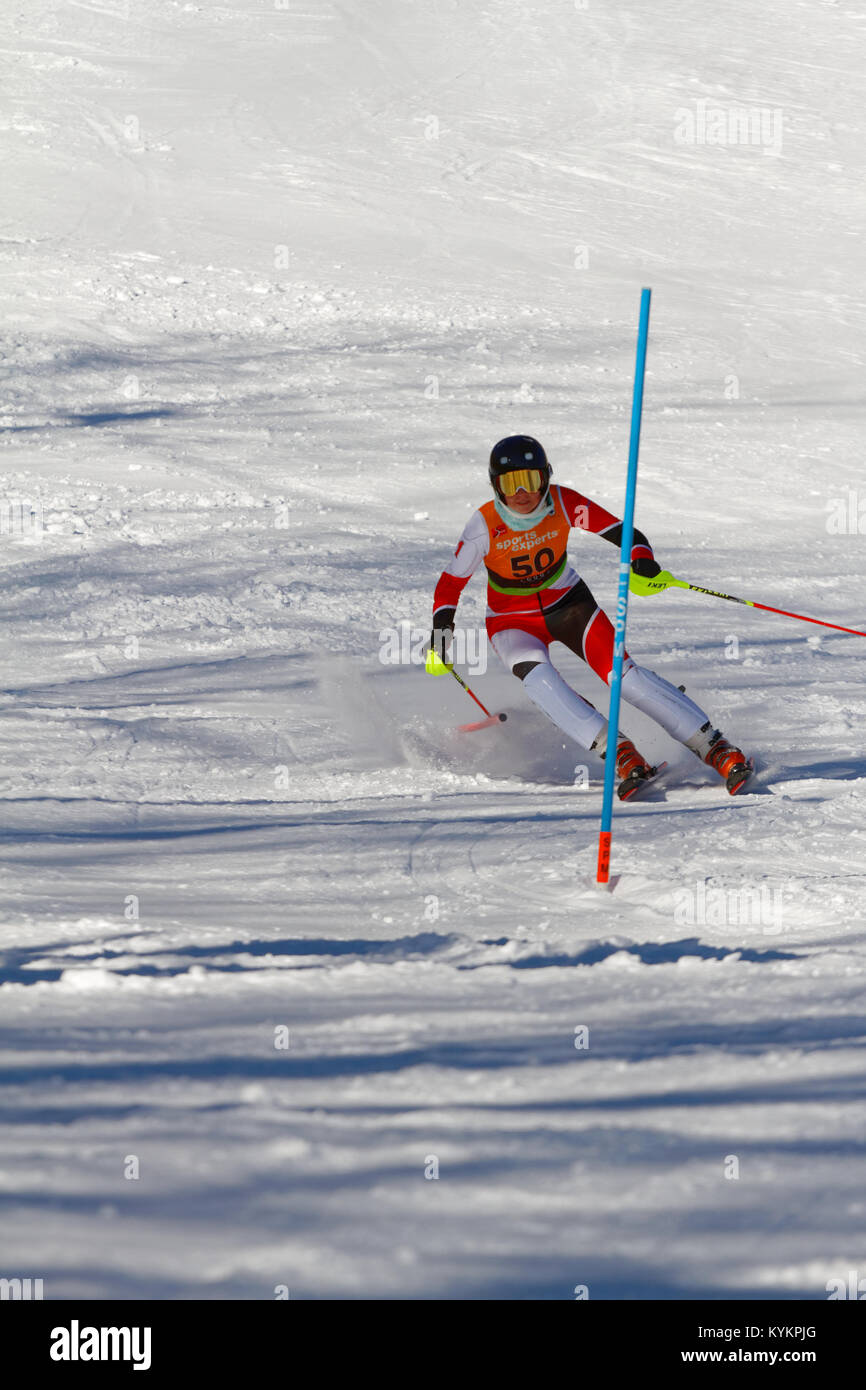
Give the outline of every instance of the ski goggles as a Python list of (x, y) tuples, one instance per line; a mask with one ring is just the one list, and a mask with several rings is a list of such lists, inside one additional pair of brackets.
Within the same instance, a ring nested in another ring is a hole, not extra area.
[(497, 482), (504, 497), (512, 497), (520, 490), (532, 493), (542, 490), (543, 481), (542, 472), (537, 469), (517, 469), (498, 475)]

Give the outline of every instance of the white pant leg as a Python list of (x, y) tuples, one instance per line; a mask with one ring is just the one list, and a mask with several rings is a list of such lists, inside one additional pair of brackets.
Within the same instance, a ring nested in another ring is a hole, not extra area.
[(509, 670), (519, 663), (529, 661), (549, 663), (550, 659), (548, 647), (540, 638), (519, 629), (506, 629), (495, 634), (490, 640), (494, 650)]
[(621, 686), (622, 696), (629, 703), (653, 719), (675, 739), (684, 742), (691, 737), (708, 721), (709, 717), (697, 704), (671, 683), (650, 670), (635, 664), (623, 676)]
[(517, 629), (506, 629), (491, 637), (491, 643), (499, 656), (510, 669), (524, 661), (539, 662), (522, 681), (529, 699), (550, 718), (553, 723), (582, 747), (588, 750), (601, 731), (607, 727), (607, 719), (584, 700), (571, 688), (552, 664), (546, 644), (535, 636)]
[(523, 684), (529, 698), (565, 733), (586, 750), (590, 749), (592, 744), (601, 732), (607, 728), (607, 719), (572, 689), (549, 661), (545, 664), (534, 667), (524, 679)]

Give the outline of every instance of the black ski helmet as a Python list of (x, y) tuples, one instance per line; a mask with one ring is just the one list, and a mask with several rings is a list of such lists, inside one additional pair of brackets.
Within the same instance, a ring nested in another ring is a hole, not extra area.
[(538, 469), (542, 475), (542, 498), (546, 495), (550, 485), (551, 471), (543, 446), (533, 437), (524, 435), (508, 436), (500, 441), (492, 448), (489, 463), (489, 476), (491, 484), (499, 497), (503, 500), (497, 481), (499, 475), (520, 469)]

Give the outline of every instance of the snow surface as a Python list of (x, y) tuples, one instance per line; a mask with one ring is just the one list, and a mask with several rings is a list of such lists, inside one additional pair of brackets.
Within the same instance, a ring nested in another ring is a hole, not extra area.
[[(629, 650), (689, 692), (760, 761), (756, 794), (735, 798), (651, 723), (624, 713), (644, 753), (675, 764), (665, 788), (616, 813), (611, 894), (593, 888), (601, 770), (534, 711), (493, 656), (473, 688), (509, 722), (467, 737), (455, 729), (475, 709), (454, 683), (382, 657), (388, 636), (427, 628), (432, 587), (471, 509), (485, 499), (489, 444), (517, 429), (543, 438), (559, 478), (621, 511), (639, 290), (654, 290), (637, 516), (665, 566), (698, 583), (862, 629), (864, 284), (864, 0), (732, 0), (726, 6), (538, 1), (252, 0), (215, 5), (164, 0), (2, 4), (4, 214), (3, 571), (0, 1276), (43, 1277), (46, 1298), (253, 1298), (435, 1298), (625, 1298), (826, 1297), (826, 1280), (866, 1272), (864, 1153), (866, 717), (861, 639), (679, 591), (630, 604)], [(676, 132), (699, 104), (780, 113), (782, 145), (683, 143)], [(616, 551), (584, 536), (571, 554), (602, 603), (613, 607)], [(597, 704), (604, 688), (560, 647), (561, 668)], [(464, 627), (481, 623), (484, 586), (474, 580), (460, 610)], [(42, 535), (13, 524), (17, 505), (43, 519)]]

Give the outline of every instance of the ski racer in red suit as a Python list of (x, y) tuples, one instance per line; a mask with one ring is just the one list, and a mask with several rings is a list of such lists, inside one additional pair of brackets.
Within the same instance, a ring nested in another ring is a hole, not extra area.
[[(514, 436), (502, 440), (492, 449), (488, 475), (495, 495), (468, 520), (453, 557), (436, 585), (428, 671), (438, 674), (447, 669), (456, 609), (463, 588), (482, 561), (488, 571), (487, 631), (491, 644), (504, 664), (522, 681), (528, 698), (581, 747), (606, 756), (608, 727), (605, 716), (573, 690), (550, 661), (549, 644), (558, 640), (578, 655), (608, 684), (613, 664), (614, 628), (569, 560), (566, 545), (573, 526), (620, 546), (623, 523), (598, 504), (569, 487), (551, 484), (551, 469), (542, 446), (530, 436)], [(708, 715), (680, 689), (636, 662), (625, 652), (621, 689), (622, 699), (645, 713), (721, 775), (732, 795), (742, 787), (752, 771), (744, 754), (715, 730)], [(620, 732), (616, 752), (619, 797), (627, 800), (654, 771), (628, 738)], [(646, 536), (634, 528), (631, 565), (637, 575), (653, 577), (660, 569)]]

